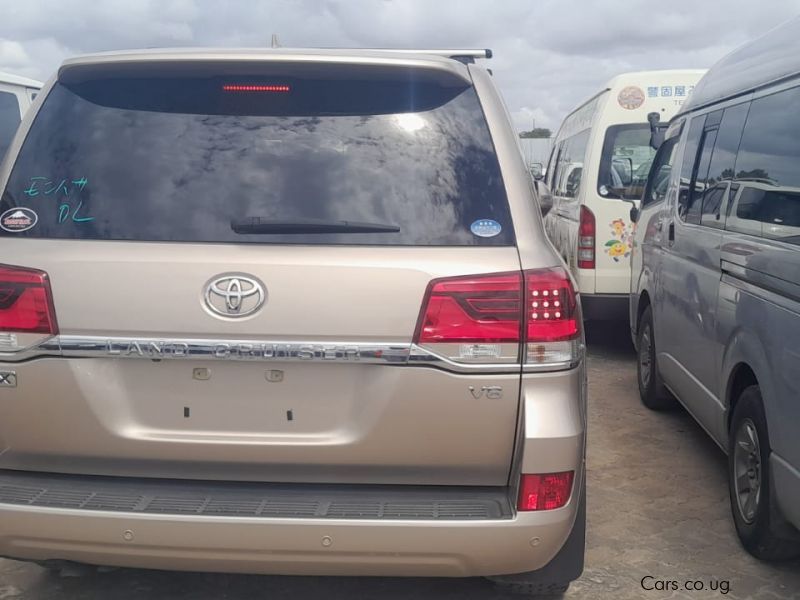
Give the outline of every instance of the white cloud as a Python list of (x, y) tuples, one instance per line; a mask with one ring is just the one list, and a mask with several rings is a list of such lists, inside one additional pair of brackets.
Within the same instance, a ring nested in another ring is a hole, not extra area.
[(7, 65), (12, 68), (24, 68), (30, 65), (31, 60), (21, 43), (16, 41), (0, 39), (0, 64)]
[(239, 0), (0, 0), (0, 69), (43, 79), (55, 71), (63, 58), (75, 54), (123, 48), (196, 45), (203, 46), (267, 46), (272, 33), (278, 33), (283, 44), (296, 46), (461, 47), (493, 48), (496, 56), (489, 63), (519, 128), (528, 128), (535, 117), (537, 125), (556, 128), (564, 115), (618, 73), (633, 70), (706, 67), (738, 45), (800, 12), (800, 0), (772, 0), (768, 7), (748, 0), (672, 0), (668, 2), (598, 0), (590, 3), (573, 0), (505, 0), (498, 2), (467, 0)]

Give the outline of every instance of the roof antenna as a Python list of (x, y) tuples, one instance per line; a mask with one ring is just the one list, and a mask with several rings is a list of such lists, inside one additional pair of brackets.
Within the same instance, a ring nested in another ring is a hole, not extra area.
[(279, 48), (281, 47), (279, 41), (277, 33), (273, 33), (271, 39), (271, 48)]

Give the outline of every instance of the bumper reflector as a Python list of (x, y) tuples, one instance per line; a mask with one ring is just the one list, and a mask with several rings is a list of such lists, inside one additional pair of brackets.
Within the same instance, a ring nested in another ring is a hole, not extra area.
[(574, 476), (574, 471), (543, 474), (522, 474), (520, 482), (518, 504), (518, 511), (536, 511), (557, 509), (566, 505), (570, 498)]

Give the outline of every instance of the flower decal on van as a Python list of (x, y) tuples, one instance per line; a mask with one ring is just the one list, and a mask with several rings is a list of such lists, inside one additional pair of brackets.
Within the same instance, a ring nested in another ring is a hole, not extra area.
[(612, 238), (605, 243), (605, 252), (616, 262), (620, 262), (621, 258), (629, 258), (632, 246), (632, 233), (623, 219), (616, 219), (610, 223), (610, 227)]
[(612, 221), (610, 225), (613, 233), (615, 237), (622, 237), (626, 233), (627, 229), (625, 222), (621, 219), (617, 219)]

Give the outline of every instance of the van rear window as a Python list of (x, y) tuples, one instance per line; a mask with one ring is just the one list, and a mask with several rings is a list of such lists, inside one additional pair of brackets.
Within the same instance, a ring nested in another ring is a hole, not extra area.
[(490, 135), (474, 88), (466, 83), (413, 77), (413, 70), (394, 77), (350, 78), (252, 75), (175, 77), (115, 76), (62, 81), (53, 87), (27, 136), (0, 201), (0, 221), (10, 220), (11, 228), (0, 227), (0, 235), (37, 238), (236, 243), (414, 245), (514, 245), (514, 235), (502, 179)]
[(641, 199), (656, 150), (650, 147), (650, 129), (647, 123), (610, 126), (606, 131), (600, 165), (598, 180), (598, 193), (605, 197), (623, 199)]

